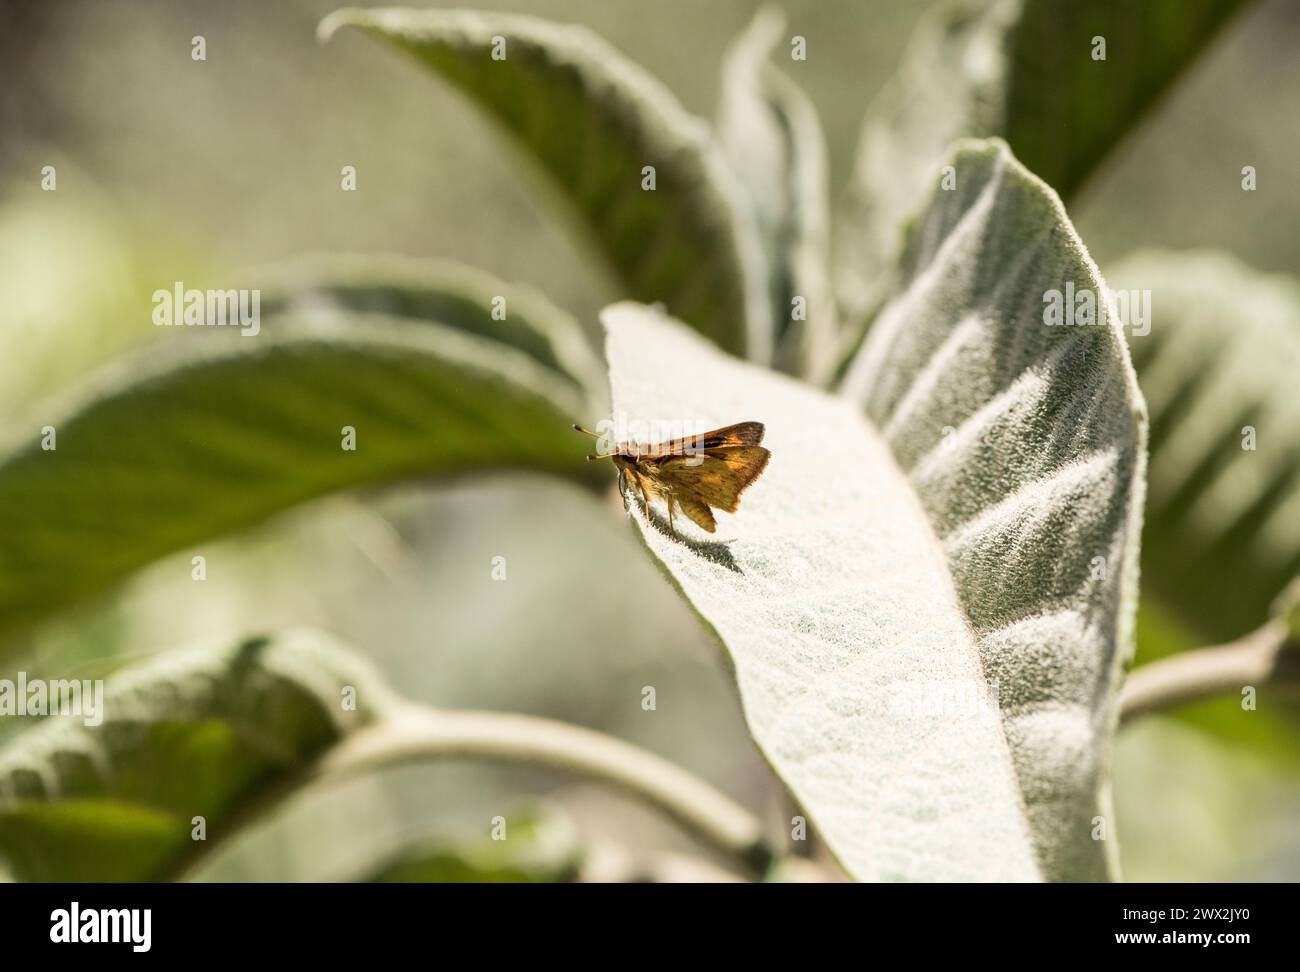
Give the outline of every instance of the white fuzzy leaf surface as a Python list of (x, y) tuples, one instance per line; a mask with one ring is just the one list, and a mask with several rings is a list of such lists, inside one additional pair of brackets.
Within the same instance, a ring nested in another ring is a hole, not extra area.
[(717, 632), (733, 664), (746, 718), (758, 746), (803, 806), (813, 827), (853, 876), (865, 880), (1037, 880), (1039, 873), (1008, 747), (944, 553), (917, 494), (857, 405), (725, 355), (684, 327), (643, 306), (624, 303), (605, 311), (615, 423), (677, 423), (686, 431), (750, 420), (763, 422), (772, 459), (733, 515), (719, 513), (718, 532), (709, 536), (678, 515), (679, 540), (668, 533), (663, 509), (655, 503), (650, 527), (632, 507), (646, 544), (703, 619)]
[[(937, 190), (908, 233), (897, 286), (845, 376), (842, 389), (881, 430), (939, 536), (966, 620), (975, 635), (986, 677), (995, 685), (1042, 871), (1052, 880), (1102, 880), (1114, 874), (1115, 844), (1108, 790), (1118, 685), (1131, 655), (1148, 420), (1114, 309), (1087, 324), (1085, 291), (1099, 310), (1110, 305), (1109, 292), (1054, 192), (1017, 162), (1002, 141), (960, 143), (947, 161), (955, 173), (955, 189)], [(1045, 294), (1073, 295), (1069, 326), (1047, 324)]]

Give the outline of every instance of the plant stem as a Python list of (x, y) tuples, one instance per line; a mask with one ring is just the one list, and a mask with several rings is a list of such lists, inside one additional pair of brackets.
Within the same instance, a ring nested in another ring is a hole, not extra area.
[[(763, 837), (761, 825), (753, 815), (718, 790), (670, 762), (636, 746), (600, 732), (552, 720), (514, 714), (433, 709), (411, 703), (386, 720), (355, 732), (294, 778), (268, 792), (226, 823), (219, 842), (223, 843), (261, 819), (267, 810), (304, 786), (332, 784), (374, 770), (409, 763), (477, 758), (567, 771), (619, 787), (659, 808), (706, 844), (725, 855), (749, 876), (762, 876), (773, 861), (773, 852)], [(184, 877), (197, 861), (197, 855), (180, 863), (171, 876)], [(201, 855), (207, 857), (217, 841), (209, 840)]]
[(1300, 665), (1287, 649), (1292, 646), (1285, 625), (1276, 619), (1234, 642), (1179, 654), (1139, 667), (1129, 675), (1120, 697), (1120, 724), (1124, 725), (1151, 712), (1227, 693), (1237, 693), (1247, 685), (1255, 686), (1281, 678), (1293, 680), (1300, 675)]

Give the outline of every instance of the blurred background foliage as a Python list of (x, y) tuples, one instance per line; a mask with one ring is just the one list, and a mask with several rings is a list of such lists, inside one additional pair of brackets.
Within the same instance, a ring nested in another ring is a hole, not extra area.
[[(595, 311), (620, 293), (572, 239), (484, 119), (457, 94), (356, 32), (318, 47), (315, 28), (334, 0), (183, 2), (174, 0), (10, 0), (0, 8), (0, 405), (5, 437), (28, 434), (70, 379), (135, 345), (176, 336), (150, 323), (150, 293), (183, 279), (188, 287), (229, 287), (243, 269), (312, 251), (394, 253), (454, 258), (540, 289), (595, 333)], [(407, 696), (437, 705), (513, 710), (589, 725), (641, 744), (700, 774), (777, 824), (789, 815), (784, 793), (751, 745), (719, 651), (610, 508), (577, 489), (542, 477), (502, 476), (431, 489), (418, 485), (320, 500), (247, 532), (163, 559), (115, 590), (22, 634), (17, 669), (95, 678), (146, 654), (201, 638), (298, 625), (319, 626), (360, 647)], [(1293, 272), (1300, 264), (1300, 193), (1297, 189), (1300, 13), (1289, 0), (1261, 0), (1236, 20), (1075, 196), (1069, 212), (1101, 268), (1140, 247), (1219, 247), (1260, 271)], [(1263, 731), (1231, 698), (1141, 723), (1120, 735), (1115, 784), (1125, 876), (1135, 880), (1300, 879), (1300, 735), (1293, 720)], [(215, 857), (200, 875), (224, 880), (352, 878), (404, 837), (482, 839), (491, 819), (530, 795), (549, 794), (587, 844), (620, 844), (644, 858), (690, 849), (684, 838), (653, 814), (605, 791), (531, 771), (458, 766), (393, 770), (293, 802), (273, 821)], [(792, 32), (808, 38), (808, 61), (783, 65), (818, 105), (828, 138), (833, 200), (847, 180), (865, 106), (900, 61), (908, 36), (930, 4), (916, 0), (783, 0)], [(752, 0), (629, 2), (519, 0), (505, 8), (589, 26), (662, 79), (695, 115), (712, 118), (723, 52), (759, 6)], [(1201, 642), (1182, 620), (1145, 606), (1139, 625), (1139, 663)], [(357, 166), (359, 192), (339, 192), (340, 166)], [(1240, 192), (1240, 167), (1257, 166), (1259, 190)], [(57, 166), (58, 192), (40, 191), (41, 166)], [(190, 556), (207, 557), (208, 581), (190, 581)], [(206, 37), (207, 61), (190, 59), (190, 38)], [(640, 708), (644, 685), (657, 687), (657, 711)], [(491, 580), (492, 557), (506, 557), (507, 581)]]

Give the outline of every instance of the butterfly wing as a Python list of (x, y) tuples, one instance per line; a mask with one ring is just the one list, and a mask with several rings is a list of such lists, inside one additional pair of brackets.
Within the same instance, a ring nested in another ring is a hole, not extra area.
[(740, 494), (761, 474), (770, 458), (769, 450), (756, 445), (744, 445), (709, 449), (702, 455), (671, 456), (654, 463), (655, 473), (666, 491), (677, 497), (687, 515), (698, 522), (681, 501), (684, 496), (733, 514), (738, 507)]
[(704, 433), (702, 446), (706, 450), (726, 448), (734, 446), (756, 446), (761, 444), (765, 431), (765, 426), (758, 422), (743, 422)]
[(679, 493), (674, 496), (681, 511), (704, 530), (710, 534), (716, 531), (716, 522), (708, 505), (703, 501), (684, 493)]
[(697, 435), (670, 440), (651, 447), (643, 454), (652, 458), (664, 458), (672, 456), (691, 455), (698, 456), (711, 450), (741, 446), (756, 446), (761, 443), (765, 430), (764, 424), (757, 422), (743, 422)]

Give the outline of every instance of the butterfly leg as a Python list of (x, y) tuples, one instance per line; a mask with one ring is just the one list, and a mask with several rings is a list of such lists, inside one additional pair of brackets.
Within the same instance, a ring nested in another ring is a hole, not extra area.
[(628, 512), (628, 504), (626, 478), (626, 472), (622, 469), (618, 469), (617, 486), (620, 498), (623, 504), (625, 513)]
[(673, 519), (673, 510), (674, 502), (673, 497), (669, 496), (667, 501), (668, 521), (671, 534), (675, 540), (677, 536), (675, 529)]

